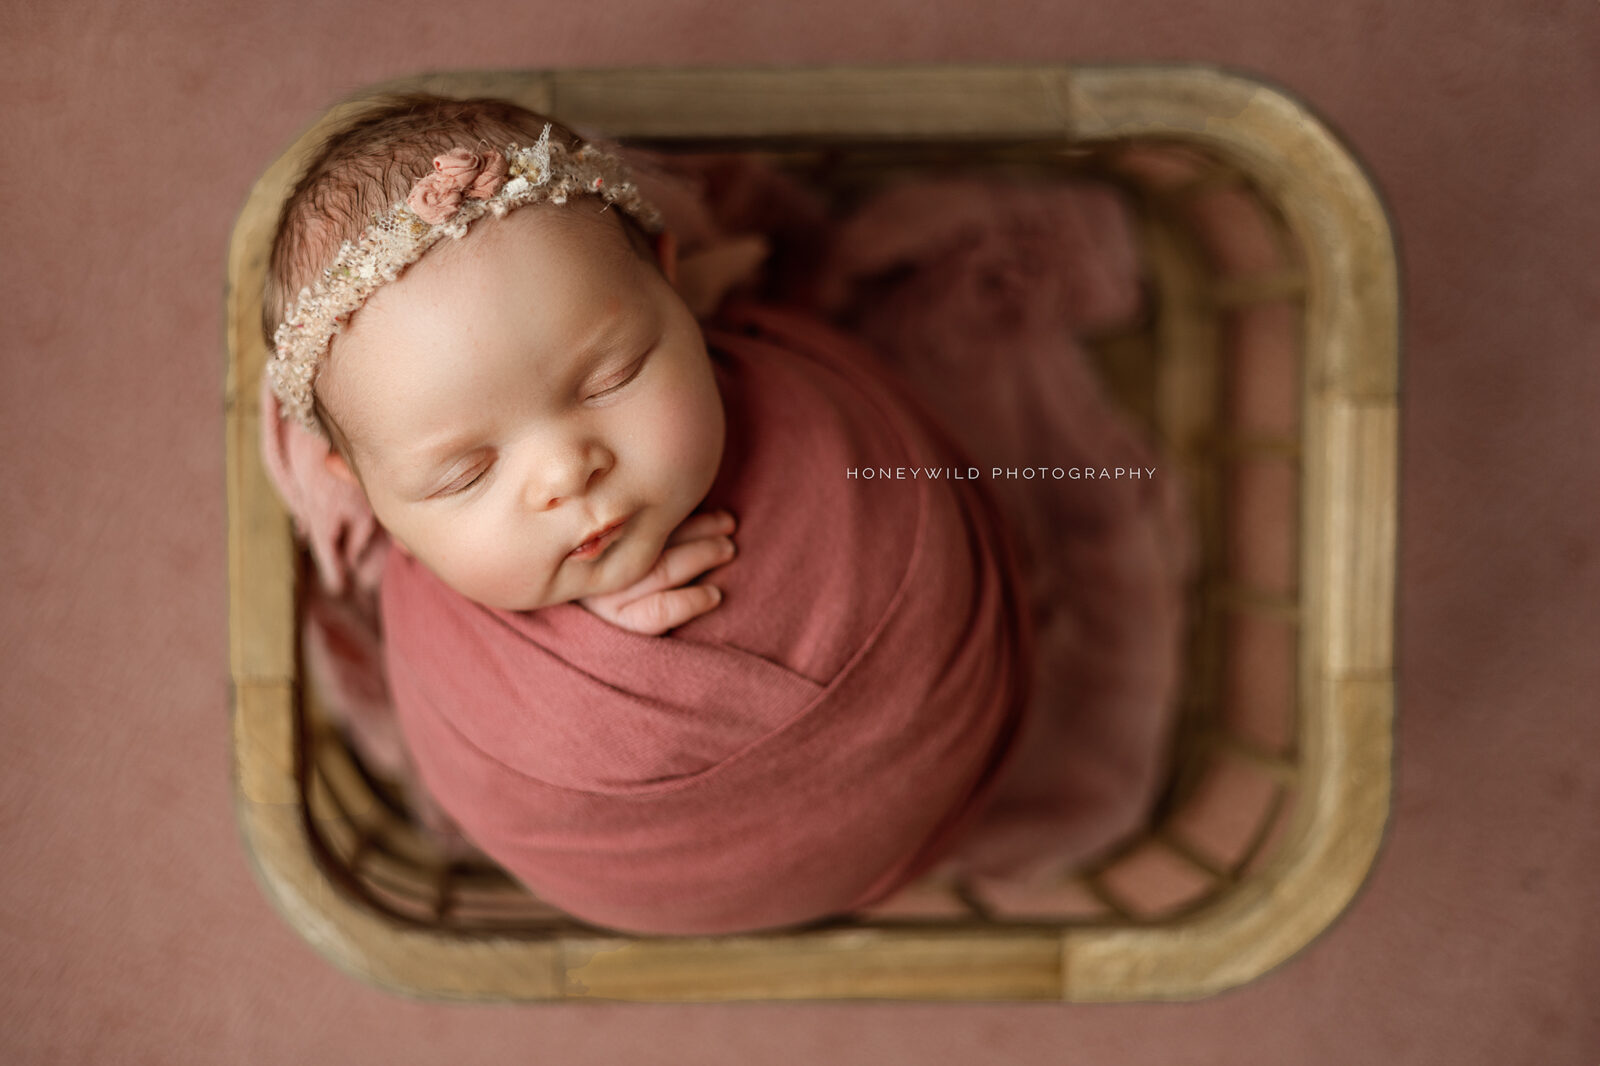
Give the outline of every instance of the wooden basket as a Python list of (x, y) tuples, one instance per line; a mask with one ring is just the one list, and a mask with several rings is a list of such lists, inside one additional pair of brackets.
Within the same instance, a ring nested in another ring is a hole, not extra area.
[(1108, 385), (1164, 442), (1187, 478), (1202, 537), (1174, 774), (1148, 834), (1045, 894), (1008, 898), (926, 880), (870, 912), (781, 934), (688, 938), (627, 937), (584, 925), (538, 902), (489, 863), (449, 863), (436, 854), (383, 783), (368, 778), (321, 716), (297, 664), (296, 595), (306, 571), (258, 457), (259, 294), (275, 213), (320, 130), (350, 105), (335, 108), (266, 171), (233, 230), (228, 272), (226, 416), (233, 766), (240, 828), (266, 890), (288, 920), (337, 964), (387, 987), (433, 998), (521, 1000), (939, 999), (1104, 1001), (1200, 997), (1244, 982), (1287, 959), (1333, 922), (1360, 886), (1381, 842), (1391, 794), (1399, 291), (1391, 236), (1383, 206), (1357, 164), (1324, 125), (1284, 93), (1233, 73), (1192, 66), (1021, 66), (888, 69), (583, 71), (435, 75), (384, 87), (502, 96), (629, 142), (756, 151), (848, 197), (904, 171), (947, 166), (956, 157), (1001, 170), (1101, 177), (1127, 190), (1140, 226), (1153, 309), (1145, 321), (1093, 344)]

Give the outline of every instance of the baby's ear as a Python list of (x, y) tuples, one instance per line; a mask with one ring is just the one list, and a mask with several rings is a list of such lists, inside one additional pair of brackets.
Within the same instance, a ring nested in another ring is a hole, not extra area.
[(669, 284), (676, 286), (678, 278), (678, 252), (676, 239), (670, 230), (664, 230), (655, 237), (655, 253), (662, 272)]
[(728, 239), (700, 249), (684, 257), (674, 277), (668, 276), (681, 297), (697, 318), (705, 318), (714, 312), (731, 291), (758, 278), (760, 270), (771, 250), (765, 238), (759, 235), (752, 234)]
[(330, 446), (324, 458), (325, 469), (338, 480), (358, 489), (361, 487), (357, 477), (345, 459), (335, 447)]

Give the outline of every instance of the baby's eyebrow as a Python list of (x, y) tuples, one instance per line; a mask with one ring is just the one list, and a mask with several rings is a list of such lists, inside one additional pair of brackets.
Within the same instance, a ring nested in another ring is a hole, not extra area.
[(421, 498), (432, 490), (436, 481), (450, 461), (473, 447), (476, 440), (476, 435), (465, 431), (438, 435), (409, 448), (401, 449), (396, 479), (405, 495)]
[(599, 360), (630, 335), (633, 330), (636, 315), (629, 315), (627, 307), (618, 307), (600, 316), (600, 322), (572, 349), (570, 354), (574, 361), (571, 369), (580, 374), (591, 371)]
[(430, 438), (426, 438), (403, 452), (409, 459), (417, 463), (439, 464), (471, 446), (475, 434), (467, 431), (456, 430), (437, 434)]

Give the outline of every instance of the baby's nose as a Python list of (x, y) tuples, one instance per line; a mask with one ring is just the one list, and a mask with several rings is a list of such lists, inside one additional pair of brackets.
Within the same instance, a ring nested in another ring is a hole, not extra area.
[(568, 500), (580, 497), (592, 490), (614, 464), (614, 457), (609, 450), (595, 442), (570, 450), (564, 458), (558, 458), (545, 465), (541, 476), (534, 478), (530, 484), (530, 506), (540, 510), (553, 510)]

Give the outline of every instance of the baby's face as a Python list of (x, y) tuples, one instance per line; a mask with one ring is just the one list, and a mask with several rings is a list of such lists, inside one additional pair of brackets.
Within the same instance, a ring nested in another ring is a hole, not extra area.
[(461, 241), (446, 240), (372, 297), (335, 341), (318, 389), (342, 430), (373, 513), (397, 542), (461, 594), (491, 607), (526, 610), (619, 590), (642, 578), (659, 557), (668, 536), (702, 502), (717, 474), (724, 442), (723, 408), (697, 322), (661, 273), (633, 251), (617, 219), (586, 198), (562, 207), (542, 205), (479, 221)]

